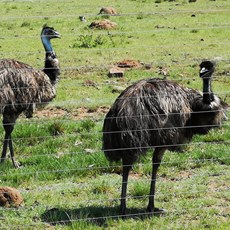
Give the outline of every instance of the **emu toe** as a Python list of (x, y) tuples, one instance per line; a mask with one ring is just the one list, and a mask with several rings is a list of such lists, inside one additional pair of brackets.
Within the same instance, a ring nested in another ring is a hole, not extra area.
[(15, 168), (21, 168), (22, 166), (22, 164), (14, 159), (12, 161)]
[(155, 208), (152, 210), (148, 209), (150, 208), (148, 206), (147, 211), (150, 215), (159, 216), (166, 214), (167, 212), (165, 209)]

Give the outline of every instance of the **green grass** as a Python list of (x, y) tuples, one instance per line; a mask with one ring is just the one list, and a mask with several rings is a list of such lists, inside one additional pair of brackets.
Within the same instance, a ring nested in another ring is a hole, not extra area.
[[(0, 2), (0, 11), (1, 19), (0, 50), (1, 58), (13, 58), (27, 63), (39, 69), (43, 66), (44, 55), (42, 45), (39, 38), (41, 27), (45, 24), (52, 26), (62, 34), (62, 40), (53, 40), (53, 45), (61, 64), (62, 76), (57, 88), (57, 98), (47, 106), (48, 114), (40, 117), (38, 113), (30, 120), (20, 117), (17, 122), (13, 135), (16, 159), (23, 165), (20, 169), (14, 169), (9, 159), (5, 163), (0, 165), (0, 186), (12, 186), (20, 190), (25, 200), (25, 206), (18, 209), (10, 209), (0, 208), (0, 229), (154, 229), (229, 229), (229, 163), (229, 144), (230, 134), (229, 121), (225, 122), (222, 128), (212, 131), (207, 136), (195, 136), (192, 143), (185, 147), (183, 153), (166, 152), (158, 176), (157, 185), (156, 206), (163, 207), (168, 211), (166, 215), (158, 217), (149, 217), (144, 213), (147, 206), (151, 175), (151, 150), (134, 166), (129, 181), (127, 206), (130, 217), (126, 219), (117, 218), (121, 183), (121, 168), (119, 163), (110, 166), (101, 150), (102, 128), (104, 114), (122, 90), (135, 81), (144, 78), (157, 77), (164, 78), (159, 72), (163, 68), (167, 73), (167, 79), (174, 80), (187, 87), (201, 90), (201, 82), (198, 76), (198, 66), (202, 59), (218, 60), (212, 89), (230, 104), (229, 89), (230, 80), (229, 75), (229, 18), (230, 4), (224, 0), (216, 1), (200, 0), (195, 3), (189, 3), (185, 0), (171, 1), (129, 0), (125, 1), (118, 0), (112, 3), (120, 15), (115, 17), (106, 17), (118, 24), (118, 29), (109, 31), (91, 30), (87, 27), (92, 21), (101, 18), (97, 14), (101, 7), (112, 5), (109, 1), (95, 1), (88, 3), (84, 1), (29, 1), (23, 2), (18, 0), (10, 2)], [(139, 60), (143, 66), (137, 69), (126, 70), (123, 78), (107, 78), (109, 67), (124, 59)], [(86, 15), (87, 22), (83, 23), (77, 18), (81, 15)], [(4, 137), (3, 128), (0, 126), (0, 140)], [(150, 69), (146, 68), (150, 64)], [(91, 81), (92, 85), (87, 84)]]

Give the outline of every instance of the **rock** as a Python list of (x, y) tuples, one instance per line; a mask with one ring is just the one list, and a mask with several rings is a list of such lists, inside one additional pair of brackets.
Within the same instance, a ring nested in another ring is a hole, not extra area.
[(123, 69), (116, 67), (114, 67), (110, 69), (108, 75), (108, 77), (119, 77), (120, 78), (124, 76), (124, 70), (121, 70)]

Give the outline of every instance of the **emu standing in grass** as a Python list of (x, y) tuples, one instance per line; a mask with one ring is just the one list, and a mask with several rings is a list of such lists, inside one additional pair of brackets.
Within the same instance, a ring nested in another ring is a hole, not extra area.
[(50, 39), (55, 38), (60, 38), (60, 34), (52, 28), (47, 26), (44, 26), (41, 33), (41, 38), (45, 51), (45, 66), (43, 70), (37, 70), (26, 64), (12, 59), (0, 59), (0, 111), (3, 115), (3, 125), (5, 132), (3, 147), (2, 151), (1, 162), (5, 161), (8, 146), (9, 146), (10, 154), (14, 166), (18, 168), (18, 164), (14, 158), (14, 151), (11, 136), (16, 120), (23, 111), (27, 118), (32, 117), (36, 104), (43, 105), (52, 100), (56, 95), (55, 85), (59, 78), (60, 73), (59, 62), (50, 42)]
[(154, 148), (152, 160), (152, 175), (149, 200), (147, 212), (152, 213), (163, 212), (163, 210), (155, 208), (154, 204), (154, 200), (156, 177), (157, 171), (162, 159), (165, 150), (178, 151), (181, 145), (191, 140), (193, 134), (207, 134), (210, 129), (221, 125), (222, 120), (226, 119), (224, 110), (227, 105), (213, 94), (211, 87), (211, 77), (214, 70), (214, 64), (209, 61), (205, 61), (200, 64), (200, 76), (203, 80), (203, 94), (196, 90), (183, 87), (172, 81), (163, 80), (157, 79), (141, 80), (124, 90), (117, 99), (105, 117), (103, 129), (103, 149), (106, 156), (109, 161), (117, 161), (122, 160), (123, 166), (123, 172), (120, 211), (121, 216), (126, 214), (126, 195), (129, 172), (134, 162), (150, 148)]

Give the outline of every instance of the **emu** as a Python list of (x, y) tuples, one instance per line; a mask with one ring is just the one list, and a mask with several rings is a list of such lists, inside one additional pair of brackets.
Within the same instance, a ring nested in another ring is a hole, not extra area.
[(43, 70), (37, 70), (28, 65), (13, 59), (0, 59), (0, 111), (3, 116), (3, 125), (5, 132), (1, 160), (3, 163), (6, 157), (7, 149), (9, 147), (12, 162), (15, 168), (19, 167), (19, 163), (14, 160), (14, 152), (11, 135), (17, 118), (23, 112), (27, 118), (31, 118), (35, 109), (36, 105), (44, 105), (53, 99), (56, 95), (55, 86), (59, 78), (60, 72), (59, 62), (49, 40), (55, 38), (60, 38), (60, 34), (52, 28), (44, 25), (41, 32), (41, 38), (45, 51), (45, 66)]
[(181, 146), (190, 141), (194, 134), (207, 134), (210, 129), (221, 126), (222, 121), (226, 118), (225, 111), (227, 104), (220, 99), (212, 92), (211, 81), (215, 66), (211, 61), (203, 61), (200, 65), (200, 76), (203, 80), (203, 93), (193, 89), (183, 87), (173, 81), (157, 79), (140, 80), (127, 88), (120, 94), (112, 106), (104, 119), (103, 132), (103, 150), (107, 159), (112, 162), (113, 161), (117, 162), (121, 160), (123, 165), (122, 186), (121, 192), (120, 213), (122, 216), (126, 216), (126, 198), (128, 178), (132, 166), (138, 159), (142, 155), (146, 153), (148, 149), (154, 149), (152, 160), (152, 174), (149, 199), (147, 210), (148, 214), (164, 213), (163, 209), (156, 208), (154, 204), (155, 187), (157, 171), (162, 159), (164, 153), (167, 149), (173, 151), (179, 151)]
[(116, 10), (112, 7), (103, 7), (102, 9), (101, 7), (99, 14), (104, 14), (113, 15), (117, 15), (117, 14)]

